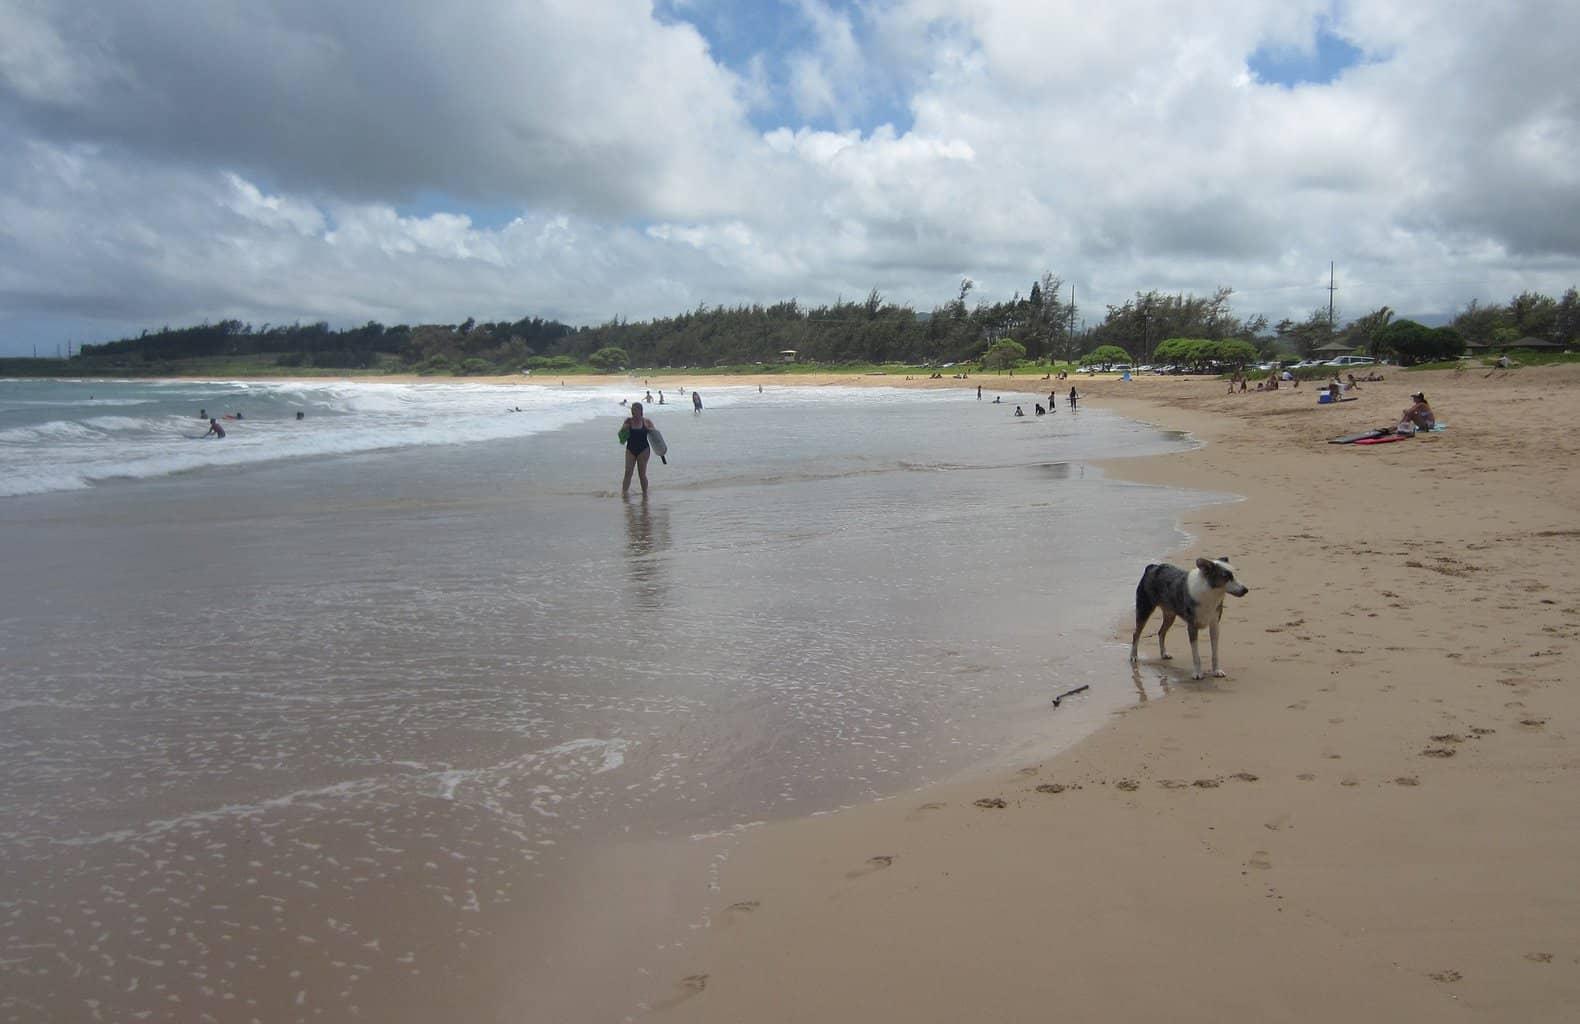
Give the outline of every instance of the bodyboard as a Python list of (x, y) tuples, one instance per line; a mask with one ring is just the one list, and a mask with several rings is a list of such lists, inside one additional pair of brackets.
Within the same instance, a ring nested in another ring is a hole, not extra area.
[(618, 432), (617, 436), (619, 441), (622, 445), (626, 444), (629, 440), (630, 430), (629, 426), (623, 425)]
[(649, 444), (655, 454), (659, 456), (662, 462), (666, 458), (668, 449), (667, 444), (661, 432), (654, 428), (650, 428), (648, 432)]
[(1382, 437), (1392, 432), (1390, 428), (1379, 428), (1369, 431), (1337, 437), (1328, 441), (1329, 444), (1349, 444), (1358, 442), (1364, 439)]
[(1404, 435), (1395, 433), (1377, 437), (1359, 439), (1352, 443), (1359, 445), (1367, 445), (1388, 443), (1413, 439), (1413, 435)]

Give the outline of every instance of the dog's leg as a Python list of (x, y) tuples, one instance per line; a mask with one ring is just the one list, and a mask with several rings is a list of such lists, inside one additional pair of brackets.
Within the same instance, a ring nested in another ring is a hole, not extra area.
[[(1211, 650), (1211, 658), (1212, 676), (1220, 678), (1226, 677), (1226, 673), (1219, 668), (1219, 635), (1220, 625), (1216, 618), (1209, 627), (1209, 634)], [(1198, 662), (1197, 671), (1200, 671)]]
[(1166, 653), (1166, 634), (1177, 617), (1174, 613), (1165, 609), (1163, 615), (1158, 635), (1161, 660), (1171, 660), (1171, 656)]
[(1136, 624), (1132, 640), (1132, 646), (1130, 654), (1130, 663), (1135, 664), (1138, 660), (1138, 642), (1144, 627), (1156, 606), (1146, 591), (1146, 575), (1137, 589), (1136, 596)]
[(1194, 622), (1187, 621), (1188, 638), (1190, 643), (1193, 665), (1193, 679), (1198, 680), (1205, 678), (1202, 670), (1198, 644), (1198, 628)]

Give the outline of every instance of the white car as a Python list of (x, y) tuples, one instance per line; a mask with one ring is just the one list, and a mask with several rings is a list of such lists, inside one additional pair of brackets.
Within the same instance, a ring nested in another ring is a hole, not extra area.
[(1337, 367), (1351, 367), (1372, 365), (1377, 361), (1371, 357), (1346, 355), (1329, 360), (1325, 365)]

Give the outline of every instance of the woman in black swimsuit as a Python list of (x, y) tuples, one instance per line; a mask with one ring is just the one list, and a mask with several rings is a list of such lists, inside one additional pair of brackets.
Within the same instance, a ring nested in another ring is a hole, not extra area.
[(622, 423), (622, 433), (626, 434), (625, 447), (625, 469), (621, 492), (623, 496), (629, 493), (633, 471), (637, 473), (643, 495), (649, 490), (646, 470), (651, 454), (647, 433), (654, 428), (653, 423), (643, 415), (643, 408), (641, 402), (633, 402), (630, 407), (631, 415)]

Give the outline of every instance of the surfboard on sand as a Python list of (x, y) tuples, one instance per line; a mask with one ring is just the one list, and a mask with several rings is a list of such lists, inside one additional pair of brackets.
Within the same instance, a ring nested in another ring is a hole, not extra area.
[(667, 465), (667, 454), (668, 448), (667, 443), (662, 434), (657, 428), (650, 428), (648, 432), (649, 444), (654, 453), (658, 455), (663, 463)]
[(1352, 442), (1357, 445), (1367, 445), (1388, 443), (1400, 441), (1412, 440), (1414, 435), (1406, 435), (1394, 433), (1370, 438), (1363, 438)]
[(1392, 428), (1376, 428), (1376, 429), (1359, 433), (1346, 435), (1329, 440), (1328, 444), (1349, 444), (1358, 442), (1365, 439), (1381, 437), (1392, 432)]

